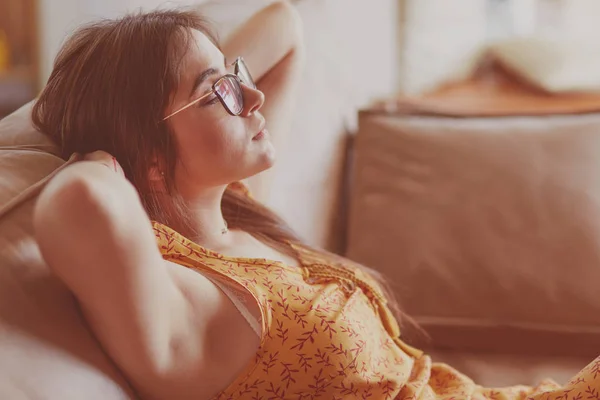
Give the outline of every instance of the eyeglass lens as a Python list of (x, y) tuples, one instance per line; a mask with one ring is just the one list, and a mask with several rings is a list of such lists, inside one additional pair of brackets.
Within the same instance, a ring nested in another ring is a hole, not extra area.
[(230, 76), (224, 76), (219, 82), (215, 89), (217, 94), (222, 100), (230, 112), (235, 115), (239, 115), (242, 111), (243, 107), (243, 94), (240, 86), (238, 81), (234, 77)]
[(245, 63), (241, 58), (237, 63), (237, 69), (236, 73), (243, 83), (250, 87), (254, 89), (256, 89), (256, 85)]

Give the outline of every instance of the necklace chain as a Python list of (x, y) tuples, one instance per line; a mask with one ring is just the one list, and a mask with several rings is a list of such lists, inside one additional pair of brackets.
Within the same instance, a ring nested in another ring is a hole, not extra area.
[(224, 218), (223, 220), (224, 224), (224, 228), (222, 228), (221, 233), (221, 234), (225, 235), (224, 234), (228, 233), (228, 231), (229, 231), (227, 222)]

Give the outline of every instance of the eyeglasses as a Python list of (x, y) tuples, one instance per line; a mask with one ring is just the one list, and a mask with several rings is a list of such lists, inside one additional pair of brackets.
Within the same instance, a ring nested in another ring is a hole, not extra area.
[(238, 57), (233, 64), (234, 70), (234, 74), (227, 74), (218, 79), (212, 86), (212, 90), (175, 111), (163, 118), (163, 121), (168, 119), (182, 111), (206, 99), (213, 94), (216, 95), (228, 113), (234, 116), (240, 115), (244, 107), (244, 98), (242, 89), (240, 85), (242, 84), (256, 90), (256, 85), (242, 57)]

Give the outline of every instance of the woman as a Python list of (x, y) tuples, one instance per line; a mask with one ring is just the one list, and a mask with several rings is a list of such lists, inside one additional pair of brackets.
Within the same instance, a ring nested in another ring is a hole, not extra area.
[(281, 220), (249, 195), (240, 181), (248, 178), (255, 194), (265, 195), (269, 183), (262, 173), (274, 164), (272, 137), (282, 137), (287, 131), (302, 60), (300, 24), (292, 6), (280, 1), (253, 16), (220, 49), (201, 17), (189, 12), (165, 11), (128, 16), (114, 21), (105, 21), (80, 29), (67, 41), (57, 58), (47, 85), (33, 109), (35, 125), (59, 143), (66, 158), (75, 153), (88, 155), (57, 174), (41, 194), (33, 221), (42, 254), (58, 277), (72, 290), (94, 335), (143, 399), (377, 399), (506, 398), (563, 399), (565, 394), (598, 399), (600, 388), (600, 358), (563, 389), (548, 381), (536, 388), (516, 387), (496, 391), (476, 386), (472, 381), (444, 364), (432, 364), (429, 357), (400, 341), (397, 322), (388, 310), (387, 297), (372, 271), (304, 245)]

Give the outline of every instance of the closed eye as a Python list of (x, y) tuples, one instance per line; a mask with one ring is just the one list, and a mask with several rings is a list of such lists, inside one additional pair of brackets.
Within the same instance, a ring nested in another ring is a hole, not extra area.
[(204, 102), (198, 106), (206, 106), (216, 104), (218, 101), (219, 103), (219, 98), (215, 95), (213, 93), (213, 95), (209, 97), (209, 99)]

